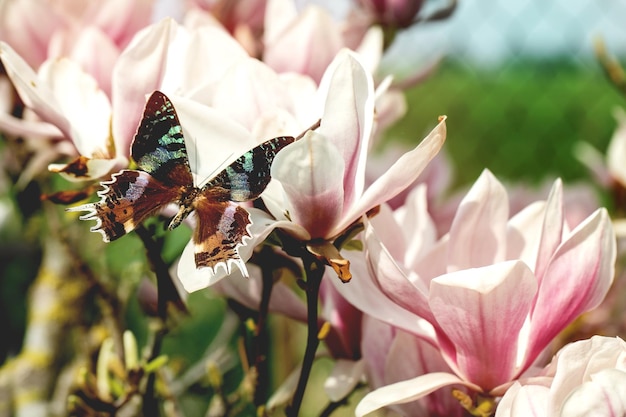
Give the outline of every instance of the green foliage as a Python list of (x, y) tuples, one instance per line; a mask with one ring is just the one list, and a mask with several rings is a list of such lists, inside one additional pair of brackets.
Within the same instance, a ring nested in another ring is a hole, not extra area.
[(583, 64), (564, 59), (551, 61), (514, 61), (500, 68), (488, 70), (479, 70), (451, 60), (445, 62), (423, 83), (407, 92), (408, 113), (387, 135), (387, 139), (416, 143), (435, 125), (439, 115), (447, 115), (448, 137), (444, 149), (452, 158), (456, 175), (456, 185), (472, 183), (486, 166), (499, 178), (536, 183), (547, 176), (559, 176), (566, 180), (588, 178), (587, 170), (573, 157), (572, 146), (579, 141), (587, 141), (604, 152), (616, 124), (612, 116), (613, 107), (624, 105), (624, 99), (609, 83), (596, 63)]

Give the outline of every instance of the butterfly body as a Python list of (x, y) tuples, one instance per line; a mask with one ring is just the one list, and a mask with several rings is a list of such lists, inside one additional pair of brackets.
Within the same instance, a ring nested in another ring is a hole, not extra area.
[(176, 228), (195, 210), (196, 226), (193, 236), (196, 266), (215, 268), (222, 264), (229, 273), (232, 262), (237, 264), (243, 273), (247, 275), (245, 265), (239, 256), (238, 249), (250, 235), (248, 228), (251, 222), (247, 211), (236, 203), (254, 200), (263, 192), (270, 180), (270, 167), (274, 157), (283, 148), (296, 140), (292, 137), (279, 137), (269, 140), (245, 153), (200, 188), (194, 185), (181, 126), (171, 101), (162, 93), (156, 90), (148, 100), (143, 117), (131, 147), (131, 154), (140, 170), (123, 170), (113, 175), (111, 181), (101, 182), (104, 188), (97, 193), (101, 201), (69, 209), (71, 211), (89, 211), (79, 219), (98, 221), (91, 231), (100, 232), (106, 242), (114, 240), (131, 231), (146, 218), (155, 214), (170, 203), (176, 203), (180, 208), (168, 225), (169, 230)]

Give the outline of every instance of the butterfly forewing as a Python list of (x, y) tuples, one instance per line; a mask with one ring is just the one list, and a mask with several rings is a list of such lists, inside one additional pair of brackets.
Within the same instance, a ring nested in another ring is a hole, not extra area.
[(187, 152), (181, 126), (178, 117), (171, 101), (160, 91), (155, 91), (148, 100), (138, 129), (131, 148), (131, 153), (139, 168), (148, 173), (158, 180), (167, 185), (192, 186), (193, 181), (189, 165)]
[(265, 189), (271, 179), (270, 172), (272, 162), (277, 153), (286, 146), (296, 140), (292, 137), (278, 137), (269, 140), (254, 148), (245, 153), (217, 175), (202, 188), (204, 192), (213, 188), (220, 188), (224, 190), (224, 198), (233, 201), (242, 202), (256, 199)]

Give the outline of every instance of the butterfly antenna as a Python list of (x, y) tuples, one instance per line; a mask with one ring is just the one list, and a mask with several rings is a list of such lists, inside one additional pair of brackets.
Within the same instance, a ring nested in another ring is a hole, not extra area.
[(321, 119), (318, 119), (315, 123), (305, 130), (299, 135), (296, 137), (296, 141), (302, 138), (307, 132), (311, 130), (315, 130), (320, 127), (321, 123)]

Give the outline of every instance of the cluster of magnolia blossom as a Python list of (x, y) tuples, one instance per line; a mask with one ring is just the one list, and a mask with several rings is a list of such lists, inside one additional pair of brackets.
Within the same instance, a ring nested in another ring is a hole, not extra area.
[[(151, 0), (86, 2), (77, 10), (68, 3), (19, 0), (2, 5), (0, 59), (25, 108), (21, 118), (12, 116), (12, 92), (3, 80), (0, 129), (7, 134), (25, 137), (37, 150), (22, 175), (27, 182), (46, 166), (73, 181), (103, 180), (130, 163), (130, 145), (148, 95), (158, 89), (170, 96), (183, 126), (193, 178), (199, 184), (251, 147), (280, 134), (296, 136), (320, 119), (320, 126), (278, 153), (271, 168), (272, 181), (261, 197), (264, 209), (249, 207), (252, 237), (239, 251), (245, 261), (276, 229), (305, 246), (328, 265), (320, 290), (321, 316), (332, 328), (323, 341), (336, 364), (324, 387), (330, 401), (342, 401), (364, 380), (370, 389), (355, 410), (359, 417), (385, 407), (407, 416), (462, 416), (467, 410), (484, 415), (517, 416), (542, 415), (622, 415), (626, 409), (626, 344), (620, 339), (597, 336), (565, 346), (550, 363), (556, 337), (580, 315), (599, 306), (607, 294), (615, 276), (616, 242), (610, 217), (603, 208), (571, 218), (561, 182), (557, 180), (543, 200), (515, 207), (504, 186), (486, 169), (469, 191), (444, 210), (455, 213), (446, 220), (419, 177), (444, 144), (446, 129), (443, 116), (417, 147), (401, 155), (384, 171), (372, 166), (369, 152), (375, 137), (404, 113), (405, 103), (389, 78), (374, 78), (384, 47), (383, 31), (371, 22), (409, 25), (423, 2), (367, 2), (361, 13), (378, 18), (336, 21), (329, 12), (312, 4), (299, 11), (291, 0), (274, 0), (237, 3), (248, 7), (227, 6), (230, 2), (195, 2), (181, 11), (180, 21), (165, 17), (152, 23), (153, 7)], [(196, 269), (192, 242), (182, 253), (175, 272), (186, 292), (210, 288), (255, 310), (261, 302), (261, 271), (251, 263), (249, 280), (236, 271), (226, 278), (226, 270)], [(269, 310), (306, 322), (306, 307), (292, 285), (276, 282), (269, 303)], [(362, 224), (358, 245), (335, 246), (337, 236), (344, 236), (356, 223)], [(337, 280), (337, 271), (348, 268), (351, 280)], [(404, 12), (392, 8), (394, 3), (404, 3)]]

